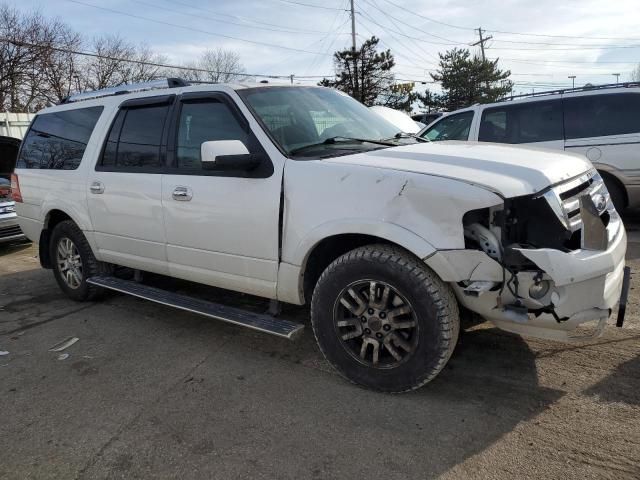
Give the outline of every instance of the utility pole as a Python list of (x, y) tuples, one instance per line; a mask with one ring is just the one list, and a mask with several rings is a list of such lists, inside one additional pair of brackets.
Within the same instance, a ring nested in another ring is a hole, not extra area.
[(575, 88), (575, 81), (576, 75), (571, 75), (567, 77), (572, 80), (572, 88)]
[(620, 73), (613, 73), (612, 75), (616, 77), (616, 84), (620, 83), (619, 82), (619, 79)]
[(351, 25), (352, 45), (352, 54), (354, 65), (354, 95), (357, 100), (361, 100), (359, 93), (358, 63), (358, 60), (356, 56), (356, 40), (355, 17), (355, 13), (354, 0), (350, 0)]
[(493, 38), (492, 36), (484, 37), (483, 36), (483, 32), (481, 27), (477, 28), (479, 35), (479, 41), (475, 43), (471, 44), (471, 46), (475, 46), (480, 45), (482, 58), (483, 61), (486, 61), (485, 50), (485, 48), (484, 43), (489, 40)]

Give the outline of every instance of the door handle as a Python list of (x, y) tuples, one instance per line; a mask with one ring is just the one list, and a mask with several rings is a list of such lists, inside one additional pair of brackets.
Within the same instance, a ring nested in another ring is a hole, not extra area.
[(90, 186), (90, 192), (94, 194), (100, 194), (104, 193), (105, 188), (103, 183), (98, 181), (94, 181)]
[(190, 187), (180, 186), (176, 186), (172, 194), (172, 198), (177, 201), (190, 201), (192, 198), (192, 193)]

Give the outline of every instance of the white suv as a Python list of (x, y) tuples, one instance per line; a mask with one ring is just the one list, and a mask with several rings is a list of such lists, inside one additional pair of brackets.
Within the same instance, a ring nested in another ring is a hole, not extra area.
[(425, 128), (418, 136), (431, 140), (463, 140), (526, 145), (561, 150), (585, 155), (601, 174), (617, 209), (640, 207), (640, 83), (623, 84), (588, 87), (518, 96), (498, 103), (477, 105), (450, 113)]
[[(320, 87), (211, 85), (189, 86), (171, 79), (163, 90), (143, 85), (81, 95), (37, 114), (22, 145), (12, 187), (22, 227), (30, 239), (40, 243), (41, 265), (52, 269), (62, 290), (74, 300), (91, 300), (112, 289), (289, 338), (299, 334), (302, 326), (272, 315), (251, 313), (160, 290), (141, 282), (141, 272), (152, 272), (295, 304), (310, 304), (314, 334), (328, 361), (353, 382), (380, 390), (396, 392), (417, 388), (435, 377), (450, 357), (458, 337), (461, 314), (473, 312), (510, 332), (569, 341), (580, 324), (594, 321), (598, 328), (579, 334), (599, 333), (621, 295), (627, 235), (600, 176), (584, 157), (495, 145), (427, 143), (404, 134), (346, 94)], [(136, 281), (123, 278), (116, 266), (130, 267)]]

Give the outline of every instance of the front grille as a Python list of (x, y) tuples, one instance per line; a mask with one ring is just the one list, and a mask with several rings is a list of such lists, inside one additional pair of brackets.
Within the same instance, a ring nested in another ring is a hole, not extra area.
[(7, 238), (20, 235), (23, 233), (18, 225), (12, 225), (14, 226), (4, 227), (0, 227), (0, 239)]
[[(563, 225), (572, 232), (579, 231), (582, 227), (582, 220), (580, 210), (580, 201), (581, 197), (588, 196), (592, 199), (602, 199), (605, 206), (598, 211), (606, 226), (613, 210), (612, 202), (601, 177), (594, 169), (586, 174), (562, 184), (556, 186), (544, 193), (544, 197), (556, 214)], [(594, 204), (599, 203), (594, 200)]]

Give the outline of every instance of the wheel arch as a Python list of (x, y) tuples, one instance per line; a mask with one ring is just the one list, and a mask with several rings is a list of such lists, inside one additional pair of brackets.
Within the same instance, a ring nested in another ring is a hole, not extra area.
[[(421, 260), (435, 252), (435, 248), (427, 241), (405, 228), (392, 224), (387, 224), (363, 222), (349, 222), (350, 228), (344, 228), (346, 224), (339, 224), (325, 225), (317, 229), (306, 240), (301, 242), (291, 262), (286, 262), (298, 266), (297, 285), (280, 285), (281, 281), (288, 284), (296, 281), (291, 279), (278, 278), (278, 297), (285, 297), (286, 301), (298, 300), (292, 303), (304, 304), (310, 300), (312, 291), (320, 276), (329, 264), (345, 253), (358, 247), (377, 243), (397, 246)], [(282, 293), (287, 290), (286, 294)]]
[(597, 169), (600, 174), (604, 180), (610, 179), (620, 190), (624, 198), (624, 204), (625, 208), (629, 206), (629, 197), (626, 186), (622, 180), (614, 173), (608, 170), (602, 169), (599, 166)]
[(40, 234), (39, 243), (39, 255), (40, 263), (43, 268), (51, 269), (52, 265), (50, 255), (50, 245), (51, 234), (56, 225), (57, 225), (63, 221), (70, 220), (79, 225), (78, 221), (66, 212), (58, 208), (53, 208), (44, 215), (43, 229)]

